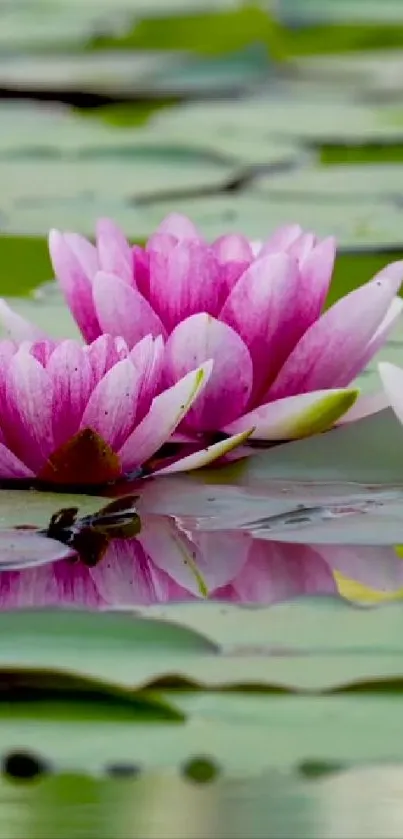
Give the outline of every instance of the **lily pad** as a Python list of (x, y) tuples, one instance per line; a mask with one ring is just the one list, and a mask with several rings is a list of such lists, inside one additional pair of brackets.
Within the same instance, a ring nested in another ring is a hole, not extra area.
[(45, 492), (40, 492), (33, 490), (0, 490), (0, 528), (17, 527), (23, 525), (29, 525), (44, 528), (49, 524), (51, 516), (61, 508), (78, 507), (80, 516), (93, 514), (106, 505), (105, 498), (93, 496)]

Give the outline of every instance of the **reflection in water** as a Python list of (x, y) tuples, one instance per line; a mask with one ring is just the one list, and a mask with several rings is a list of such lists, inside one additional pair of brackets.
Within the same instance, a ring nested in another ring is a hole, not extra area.
[(124, 540), (114, 539), (103, 558), (95, 567), (87, 567), (84, 563), (65, 560), (22, 571), (4, 571), (0, 576), (0, 603), (2, 608), (16, 608), (51, 605), (84, 607), (94, 609), (130, 606), (207, 597), (235, 602), (268, 604), (300, 595), (327, 594), (337, 592), (334, 572), (338, 572), (370, 588), (390, 592), (403, 588), (403, 562), (393, 547), (349, 547), (333, 545), (307, 545), (257, 538), (244, 530), (184, 530), (183, 521), (167, 516), (150, 514), (142, 516), (142, 528), (138, 537)]
[(401, 802), (403, 771), (397, 765), (345, 771), (313, 782), (298, 777), (297, 773), (269, 772), (262, 776), (238, 779), (220, 779), (215, 783), (204, 785), (191, 784), (174, 773), (159, 773), (144, 775), (133, 781), (93, 780), (89, 778), (69, 776), (48, 778), (35, 785), (18, 787), (2, 782), (0, 786), (0, 837), (6, 839), (79, 839), (96, 836), (100, 839), (229, 839), (341, 839), (400, 839), (403, 835), (403, 810)]

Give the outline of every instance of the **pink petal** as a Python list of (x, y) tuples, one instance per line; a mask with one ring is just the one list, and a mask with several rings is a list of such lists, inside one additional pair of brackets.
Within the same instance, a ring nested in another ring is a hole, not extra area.
[(131, 248), (125, 236), (121, 230), (112, 220), (104, 218), (98, 220), (96, 228), (97, 246), (99, 257), (100, 270), (107, 273), (115, 274), (127, 283), (131, 284), (133, 279), (132, 260), (132, 253)]
[(180, 323), (168, 339), (165, 350), (165, 372), (168, 383), (173, 383), (190, 371), (209, 359), (213, 359), (214, 365), (208, 384), (196, 403), (186, 415), (186, 427), (200, 431), (215, 430), (232, 421), (243, 412), (248, 402), (252, 388), (253, 376), (252, 361), (248, 350), (241, 338), (232, 328), (205, 313), (200, 313), (190, 317)]
[(382, 592), (392, 592), (403, 588), (403, 562), (393, 547), (371, 547), (327, 545), (317, 545), (315, 548), (332, 570), (340, 573), (344, 576), (374, 590)]
[(139, 373), (128, 358), (119, 362), (107, 372), (103, 378), (97, 385), (90, 398), (81, 420), (81, 429), (89, 428), (95, 431), (116, 451), (123, 443), (135, 424), (138, 397), (139, 381)]
[(390, 306), (383, 320), (377, 330), (368, 343), (360, 356), (354, 359), (352, 364), (348, 373), (350, 380), (354, 379), (367, 365), (386, 342), (395, 327), (396, 324), (401, 315), (403, 308), (403, 300), (399, 297), (395, 297)]
[(47, 371), (53, 383), (53, 431), (55, 447), (59, 447), (78, 431), (83, 413), (91, 393), (94, 383), (91, 363), (88, 356), (74, 340), (65, 340), (53, 352), (47, 365)]
[[(213, 444), (184, 457), (181, 457), (173, 463), (166, 467), (156, 470), (153, 474), (156, 476), (176, 473), (177, 472), (189, 471), (202, 468), (227, 455), (240, 447), (250, 437), (254, 430), (252, 428), (245, 431), (227, 438), (217, 443)], [(248, 449), (246, 454), (251, 454), (255, 453), (253, 449)], [(244, 451), (242, 456), (246, 456)]]
[(137, 423), (141, 420), (149, 410), (153, 397), (159, 393), (162, 376), (164, 360), (164, 343), (161, 336), (154, 339), (149, 335), (136, 344), (130, 353), (130, 358), (140, 377), (140, 386), (138, 398), (137, 417)]
[(144, 297), (148, 298), (149, 290), (149, 254), (144, 249), (137, 245), (132, 246), (132, 257), (133, 265), (132, 272), (134, 283), (139, 291)]
[(77, 608), (84, 607), (87, 609), (99, 609), (105, 607), (105, 602), (101, 594), (98, 590), (91, 576), (91, 571), (80, 562), (72, 564), (67, 562), (58, 562), (49, 568), (52, 572), (53, 580), (52, 592), (47, 593), (48, 605), (53, 605), (61, 607), (70, 607)]
[(300, 276), (296, 261), (287, 255), (279, 253), (260, 258), (254, 262), (241, 277), (230, 293), (220, 315), (220, 319), (230, 325), (243, 339), (251, 354), (254, 370), (254, 397), (272, 380), (305, 329), (305, 322), (300, 312), (295, 313), (294, 306), (299, 293)]
[(47, 340), (38, 341), (34, 343), (28, 342), (24, 342), (19, 346), (26, 348), (34, 358), (36, 358), (43, 367), (46, 367), (51, 357), (59, 342), (47, 339)]
[(128, 357), (129, 351), (126, 343), (123, 338), (116, 338), (107, 334), (103, 334), (93, 342), (82, 349), (87, 354), (92, 368), (93, 374), (94, 385), (98, 383), (107, 371), (119, 361)]
[(351, 382), (351, 368), (362, 357), (368, 344), (381, 324), (401, 284), (403, 262), (397, 262), (390, 265), (369, 283), (348, 294), (323, 314), (305, 333), (285, 363), (277, 378), (267, 394), (270, 399), (276, 399), (298, 393), (325, 388), (342, 387)]
[(0, 479), (4, 480), (7, 479), (26, 479), (34, 477), (33, 471), (26, 466), (7, 446), (0, 442)]
[(49, 251), (55, 273), (60, 283), (66, 301), (80, 329), (85, 340), (89, 342), (94, 340), (102, 332), (97, 318), (93, 302), (91, 281), (86, 272), (87, 260), (84, 268), (71, 245), (71, 234), (68, 234), (68, 238), (56, 230), (52, 230), (49, 235)]
[(154, 399), (149, 412), (128, 438), (118, 453), (121, 460), (123, 472), (129, 472), (147, 461), (171, 436), (207, 382), (212, 370), (212, 362), (208, 362), (196, 370), (191, 372), (172, 387), (164, 391)]
[(287, 249), (287, 253), (299, 262), (303, 261), (310, 254), (316, 243), (316, 238), (314, 234), (310, 232), (305, 232), (293, 241)]
[(9, 340), (5, 339), (0, 341), (0, 404), (2, 404), (5, 398), (6, 382), (6, 377), (10, 362), (17, 350), (17, 345)]
[(259, 258), (270, 254), (288, 250), (293, 243), (303, 234), (303, 230), (298, 223), (277, 228), (269, 239), (266, 240), (261, 246), (259, 253)]
[(0, 298), (0, 322), (4, 328), (7, 335), (14, 341), (20, 342), (25, 341), (33, 342), (42, 340), (47, 338), (46, 334), (35, 325), (28, 321), (8, 306), (4, 299)]
[(378, 413), (389, 406), (389, 401), (386, 393), (380, 391), (374, 393), (364, 394), (360, 394), (356, 401), (346, 414), (341, 417), (337, 424), (340, 425), (351, 422), (355, 422), (373, 414)]
[(167, 234), (174, 237), (179, 241), (186, 239), (199, 239), (200, 235), (197, 229), (191, 220), (185, 216), (177, 213), (172, 213), (166, 216), (157, 229), (157, 233)]
[(231, 531), (209, 532), (194, 531), (190, 533), (181, 529), (171, 517), (149, 515), (143, 517), (143, 526), (139, 539), (143, 547), (154, 563), (179, 585), (196, 596), (205, 595), (210, 591), (232, 580), (239, 572), (247, 560), (251, 538), (248, 533)]
[(6, 400), (5, 413), (2, 417), (1, 423), (9, 446), (24, 463), (36, 473), (42, 468), (55, 447), (54, 442), (52, 422), (53, 400), (53, 385), (51, 377), (36, 359), (24, 349), (20, 349), (10, 362), (6, 385)]
[(149, 300), (169, 332), (182, 320), (202, 310), (215, 316), (221, 307), (227, 288), (221, 281), (219, 264), (211, 249), (203, 243), (192, 240), (184, 240), (165, 253), (158, 252), (153, 249), (150, 253), (150, 285)]
[(354, 389), (338, 390), (334, 389), (307, 393), (285, 398), (260, 406), (224, 427), (224, 431), (229, 434), (234, 434), (254, 428), (250, 438), (271, 441), (297, 439), (324, 431), (333, 426), (338, 419), (351, 408), (357, 397), (358, 391)]
[(121, 336), (131, 348), (146, 335), (150, 334), (154, 337), (164, 333), (165, 331), (159, 318), (148, 302), (136, 289), (114, 275), (99, 272), (95, 277), (93, 285), (93, 293), (95, 306), (98, 318), (103, 331), (115, 336)]
[(121, 540), (115, 539), (110, 545), (105, 555), (100, 563), (89, 571), (98, 591), (105, 602), (112, 607), (132, 606), (138, 604), (146, 605), (166, 600), (167, 580), (155, 571), (140, 543), (137, 539)]
[(63, 235), (66, 244), (75, 256), (83, 271), (90, 280), (100, 268), (98, 253), (96, 248), (89, 240), (77, 233), (65, 232)]
[(379, 374), (381, 378), (382, 384), (391, 406), (400, 422), (403, 423), (403, 369), (395, 365), (388, 362), (383, 362), (378, 365)]
[(270, 604), (306, 594), (336, 594), (337, 588), (331, 571), (321, 555), (311, 547), (261, 540), (253, 540), (252, 545), (247, 562), (231, 585), (214, 593), (216, 597), (225, 600), (229, 599), (235, 602)]
[(212, 249), (220, 263), (233, 262), (250, 263), (253, 258), (253, 252), (249, 240), (244, 236), (232, 234), (228, 234), (220, 237), (212, 243)]
[(298, 306), (307, 328), (319, 317), (325, 302), (333, 272), (336, 254), (336, 243), (334, 238), (329, 237), (313, 247), (300, 261), (300, 269), (301, 281), (298, 299)]

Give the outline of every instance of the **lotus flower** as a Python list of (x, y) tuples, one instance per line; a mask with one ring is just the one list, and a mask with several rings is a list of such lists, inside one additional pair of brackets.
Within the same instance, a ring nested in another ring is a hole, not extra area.
[[(130, 246), (121, 231), (108, 219), (98, 222), (96, 247), (77, 234), (52, 231), (49, 240), (52, 263), (68, 305), (86, 341), (92, 341), (104, 332), (123, 337), (131, 348), (147, 334), (165, 338), (164, 381), (168, 387), (211, 357), (215, 365), (202, 395), (187, 413), (179, 429), (187, 440), (201, 435), (208, 440), (217, 432), (229, 435), (254, 428), (252, 437), (264, 440), (281, 440), (297, 438), (329, 428), (352, 406), (358, 392), (348, 387), (385, 341), (402, 309), (402, 301), (396, 297), (403, 275), (403, 262), (391, 263), (366, 285), (355, 290), (322, 314), (331, 278), (335, 256), (335, 243), (332, 237), (321, 241), (295, 224), (278, 230), (264, 243), (252, 243), (240, 235), (225, 235), (208, 245), (189, 219), (173, 214), (163, 221), (144, 249)], [(372, 402), (353, 409), (355, 418), (379, 407)], [(12, 321), (5, 311), (2, 316), (12, 329)]]
[[(40, 479), (61, 484), (101, 484), (139, 470), (171, 435), (197, 397), (211, 373), (212, 362), (206, 362), (187, 374), (171, 387), (162, 390), (163, 339), (146, 337), (129, 350), (124, 341), (104, 335), (83, 348), (75, 341), (24, 343), (19, 346), (10, 341), (0, 341), (0, 479)], [(199, 455), (201, 464), (216, 456), (223, 444), (217, 444)], [(240, 441), (234, 437), (234, 446)]]

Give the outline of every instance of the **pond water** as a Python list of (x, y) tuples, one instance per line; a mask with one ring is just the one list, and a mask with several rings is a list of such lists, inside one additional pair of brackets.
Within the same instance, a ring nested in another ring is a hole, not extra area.
[[(390, 408), (354, 423), (342, 423), (324, 435), (254, 449), (250, 457), (186, 474), (134, 476), (134, 480), (88, 488), (3, 482), (0, 489), (0, 837), (97, 837), (167, 839), (175, 837), (299, 837), (400, 837), (403, 832), (401, 706), (403, 678), (403, 429)], [(46, 237), (52, 227), (92, 237), (98, 217), (112, 216), (132, 242), (143, 243), (170, 211), (188, 214), (208, 240), (236, 231), (258, 241), (280, 225), (296, 222), (321, 236), (336, 235), (339, 249), (326, 308), (403, 254), (403, 15), (400, 1), (314, 0), (248, 4), (225, 0), (0, 0), (0, 294), (22, 315), (54, 338), (80, 337), (52, 275)], [(356, 382), (366, 395), (380, 388), (377, 365), (382, 359), (403, 365), (403, 321)]]

